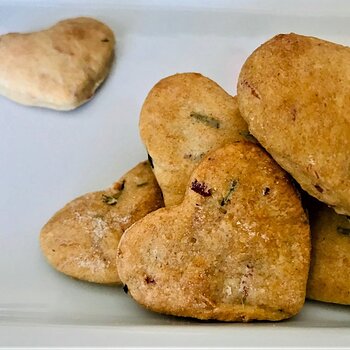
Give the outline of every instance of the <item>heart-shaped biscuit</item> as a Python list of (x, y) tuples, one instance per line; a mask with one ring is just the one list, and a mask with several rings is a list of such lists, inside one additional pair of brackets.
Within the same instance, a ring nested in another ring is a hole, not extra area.
[(332, 209), (321, 203), (315, 201), (308, 207), (310, 215), (310, 225), (312, 237), (312, 253), (309, 277), (307, 289), (307, 297), (311, 299), (322, 301), (350, 305), (350, 218), (343, 215), (339, 215)]
[(95, 91), (107, 76), (113, 59), (115, 42), (113, 31), (103, 23), (91, 18), (80, 17), (61, 21), (49, 29), (31, 33), (12, 33), (0, 36), (0, 94), (25, 105), (45, 107), (60, 110), (71, 110), (86, 102), (93, 96)]
[(97, 283), (120, 283), (115, 261), (115, 256), (120, 238), (125, 230), (135, 222), (150, 212), (163, 206), (161, 191), (147, 162), (142, 162), (127, 173), (109, 189), (86, 194), (72, 201), (54, 215), (42, 229), (40, 237), (41, 248), (49, 263), (59, 271), (76, 278)]
[(117, 265), (122, 282), (127, 285), (131, 295), (137, 302), (154, 311), (173, 315), (230, 321), (269, 320), (279, 320), (293, 316), (299, 311), (304, 303), (310, 251), (310, 239), (308, 222), (297, 193), (284, 171), (258, 146), (247, 142), (237, 142), (214, 151), (203, 160), (192, 174), (183, 202), (179, 205), (160, 209), (146, 216), (127, 230), (121, 239), (118, 249)]
[(251, 132), (278, 163), (295, 178), (304, 190), (319, 200), (333, 207), (340, 214), (350, 215), (350, 72), (349, 68), (350, 48), (315, 38), (294, 34), (276, 36), (261, 46), (247, 59), (240, 73), (237, 91), (240, 112), (247, 122)]
[(149, 93), (143, 105), (140, 117), (140, 134), (152, 160), (156, 177), (163, 193), (166, 206), (178, 204), (182, 201), (190, 175), (203, 157), (209, 152), (228, 143), (244, 139), (248, 134), (248, 129), (246, 124), (239, 113), (236, 99), (228, 94), (215, 82), (197, 73), (185, 73), (174, 75), (163, 79), (154, 86)]

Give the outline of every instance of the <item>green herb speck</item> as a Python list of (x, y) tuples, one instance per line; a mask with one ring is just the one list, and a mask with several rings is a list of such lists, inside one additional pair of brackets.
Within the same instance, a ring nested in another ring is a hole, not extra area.
[(107, 204), (109, 205), (113, 205), (117, 204), (119, 198), (122, 193), (123, 190), (125, 185), (124, 186), (125, 182), (124, 180), (119, 186), (119, 188), (116, 193), (110, 195), (102, 194), (102, 201)]
[(230, 200), (230, 198), (235, 190), (237, 186), (238, 182), (237, 180), (232, 180), (230, 184), (230, 185), (229, 189), (227, 193), (220, 202), (220, 205), (223, 206), (227, 204)]
[(337, 232), (345, 235), (349, 235), (350, 237), (350, 228), (340, 227), (341, 226), (337, 227)]
[(116, 204), (118, 200), (113, 196), (108, 196), (103, 194), (102, 197), (102, 201), (107, 204), (110, 205), (114, 205)]
[(216, 119), (212, 117), (202, 114), (194, 112), (191, 112), (190, 117), (209, 126), (214, 128), (219, 129), (220, 125), (220, 122)]

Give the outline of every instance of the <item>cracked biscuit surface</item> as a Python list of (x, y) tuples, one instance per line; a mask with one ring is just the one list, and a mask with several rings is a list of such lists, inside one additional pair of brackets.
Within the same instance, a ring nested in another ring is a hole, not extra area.
[(60, 110), (71, 110), (86, 102), (94, 95), (95, 91), (107, 76), (113, 60), (114, 55), (115, 39), (112, 30), (103, 23), (92, 18), (84, 17), (62, 20), (50, 28), (41, 31), (29, 33), (11, 33), (0, 36), (0, 94), (23, 105), (37, 106)]
[(310, 251), (309, 225), (298, 195), (284, 171), (259, 146), (246, 142), (237, 142), (218, 149), (206, 156), (191, 175), (183, 202), (176, 206), (163, 208), (146, 216), (127, 230), (123, 236), (118, 247), (117, 264), (120, 277), (134, 299), (147, 308), (157, 312), (179, 316), (228, 321), (277, 320), (288, 318), (298, 313), (304, 303)]
[(40, 243), (42, 251), (50, 264), (56, 269), (65, 274), (78, 279), (99, 283), (120, 283), (116, 263), (116, 252), (120, 238), (125, 230), (135, 222), (150, 212), (156, 210), (163, 205), (162, 195), (154, 176), (147, 162), (142, 162), (127, 173), (107, 190), (89, 193), (77, 198), (69, 203), (55, 214), (42, 229), (40, 236)]
[(247, 126), (239, 113), (236, 98), (231, 96), (213, 81), (197, 73), (182, 73), (167, 77), (158, 82), (150, 91), (142, 107), (139, 124), (141, 137), (153, 162), (154, 172), (163, 193), (166, 206), (178, 204), (182, 201), (190, 174), (207, 153), (226, 144), (239, 140), (243, 140), (248, 132)]
[(250, 131), (279, 164), (294, 177), (304, 190), (319, 200), (331, 206), (340, 214), (350, 215), (350, 79), (349, 69), (350, 48), (315, 38), (294, 34), (282, 34), (276, 36), (255, 50), (242, 67), (238, 82), (237, 93), (240, 112), (248, 124)]

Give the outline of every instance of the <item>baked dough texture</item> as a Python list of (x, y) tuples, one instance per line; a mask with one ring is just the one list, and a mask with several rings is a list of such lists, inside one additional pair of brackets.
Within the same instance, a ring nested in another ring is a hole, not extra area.
[(67, 275), (86, 281), (100, 283), (120, 283), (116, 265), (116, 251), (121, 236), (128, 227), (148, 213), (157, 209), (163, 205), (162, 195), (151, 169), (146, 161), (138, 165), (127, 173), (110, 188), (103, 191), (89, 193), (73, 200), (55, 214), (42, 229), (40, 236), (40, 243), (42, 251), (50, 264), (59, 271)]
[(190, 175), (201, 160), (208, 152), (229, 143), (239, 140), (243, 140), (248, 134), (248, 127), (239, 113), (236, 99), (228, 94), (218, 85), (213, 81), (197, 73), (182, 73), (164, 78), (151, 89), (142, 107), (139, 124), (141, 137), (153, 162), (155, 175), (163, 193), (166, 206), (178, 204), (182, 201)]
[(162, 208), (148, 215), (136, 223), (125, 232), (118, 247), (117, 264), (120, 277), (134, 299), (147, 308), (157, 312), (179, 316), (227, 321), (280, 320), (296, 315), (304, 304), (310, 253), (310, 238), (308, 221), (297, 193), (286, 174), (261, 148), (250, 142), (237, 142), (218, 149), (206, 156), (191, 175), (183, 202), (176, 206)]
[(61, 21), (48, 29), (31, 33), (12, 33), (0, 36), (0, 94), (24, 105), (45, 107), (58, 110), (71, 110), (86, 102), (94, 95), (95, 91), (108, 75), (114, 56), (115, 38), (111, 29), (101, 22), (91, 18), (80, 17)]
[(346, 216), (335, 213), (334, 210), (321, 203), (317, 203), (309, 207), (311, 232), (312, 236), (312, 254), (310, 270), (307, 291), (307, 298), (327, 302), (350, 305), (350, 218)]
[(279, 164), (294, 177), (304, 190), (321, 201), (331, 206), (340, 214), (350, 215), (350, 67), (350, 48), (315, 38), (294, 34), (282, 34), (276, 36), (255, 50), (242, 67), (238, 83), (238, 100), (240, 112), (248, 124), (250, 131)]

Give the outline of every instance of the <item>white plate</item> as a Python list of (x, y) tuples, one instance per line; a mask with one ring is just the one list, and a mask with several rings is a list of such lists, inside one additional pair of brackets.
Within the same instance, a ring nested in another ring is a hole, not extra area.
[(238, 73), (246, 57), (261, 43), (277, 33), (294, 31), (298, 33), (317, 36), (350, 45), (350, 5), (347, 1), (291, 2), (267, 1), (263, 5), (258, 2), (201, 1), (168, 1), (98, 2), (71, 1), (58, 3), (53, 1), (0, 2), (0, 33), (37, 30), (64, 18), (85, 15), (95, 16), (114, 28), (118, 40), (117, 59), (111, 75), (92, 101), (73, 112), (65, 113), (21, 106), (0, 97), (0, 315), (0, 346), (149, 346), (220, 347), (231, 346), (243, 347), (266, 346), (316, 346), (333, 347), (350, 345), (350, 307), (308, 302), (298, 317), (279, 323), (229, 324), (211, 322), (207, 323), (161, 316), (144, 310), (138, 306), (118, 288), (93, 285), (73, 280), (56, 272), (47, 265), (39, 250), (38, 239), (39, 230), (52, 214), (70, 200), (83, 193), (106, 187), (146, 156), (138, 135), (138, 114), (147, 92), (160, 78), (179, 72), (197, 71), (215, 80), (234, 95)]

